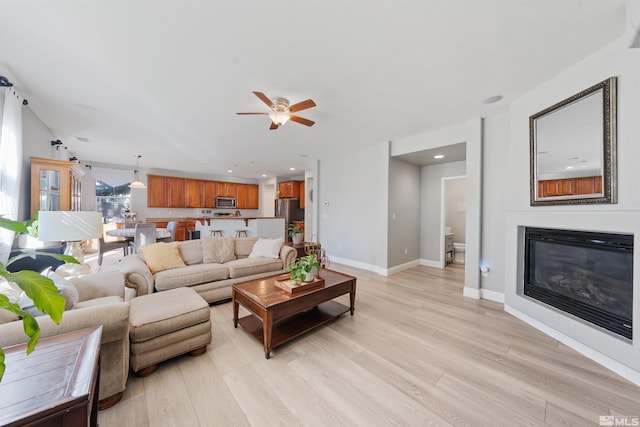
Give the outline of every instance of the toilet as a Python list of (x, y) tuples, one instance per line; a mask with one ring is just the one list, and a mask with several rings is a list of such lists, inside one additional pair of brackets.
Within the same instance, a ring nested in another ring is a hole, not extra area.
[(453, 262), (457, 264), (464, 264), (465, 262), (465, 243), (455, 243), (454, 241), (453, 245), (454, 251), (454, 257)]

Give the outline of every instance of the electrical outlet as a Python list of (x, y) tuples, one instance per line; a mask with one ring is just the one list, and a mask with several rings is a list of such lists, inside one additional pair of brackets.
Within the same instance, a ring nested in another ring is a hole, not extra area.
[(405, 248), (404, 250), (404, 254), (407, 255), (408, 253), (408, 248)]

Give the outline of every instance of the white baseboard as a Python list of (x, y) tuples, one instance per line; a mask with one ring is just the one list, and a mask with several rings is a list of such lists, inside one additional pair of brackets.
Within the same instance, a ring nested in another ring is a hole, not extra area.
[(467, 287), (464, 287), (463, 292), (463, 296), (464, 296), (476, 299), (481, 299), (481, 290)]
[(481, 298), (484, 299), (500, 303), (504, 303), (505, 299), (504, 293), (499, 292), (486, 289), (482, 289), (480, 290), (481, 294)]
[(531, 317), (510, 306), (505, 304), (504, 310), (528, 324), (568, 346), (583, 355), (591, 359), (637, 385), (640, 386), (640, 372), (634, 370), (606, 356), (566, 335)]
[(420, 265), (425, 266), (437, 268), (444, 268), (440, 262), (440, 261), (429, 260), (425, 259), (420, 259), (419, 261)]
[(410, 262), (406, 263), (387, 269), (380, 269), (384, 271), (379, 273), (385, 276), (387, 276), (391, 275), (402, 271), (405, 270), (416, 267), (420, 265), (420, 261), (419, 260), (415, 260)]
[(373, 272), (381, 275), (385, 275), (384, 272), (387, 269), (383, 269), (375, 265), (364, 263), (358, 261), (354, 261), (349, 259), (332, 256), (329, 261), (347, 266), (361, 269)]

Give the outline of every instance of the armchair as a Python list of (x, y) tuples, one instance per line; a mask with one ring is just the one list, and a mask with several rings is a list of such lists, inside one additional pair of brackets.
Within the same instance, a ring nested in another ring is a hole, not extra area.
[[(114, 405), (123, 397), (128, 375), (129, 365), (129, 301), (132, 291), (125, 288), (124, 275), (118, 272), (106, 273), (74, 277), (68, 280), (78, 290), (79, 300), (74, 309), (64, 312), (60, 324), (56, 325), (47, 314), (36, 318), (41, 330), (41, 337), (47, 337), (103, 324), (101, 344), (101, 364), (99, 398), (101, 410)], [(24, 333), (22, 321), (11, 321), (0, 324), (0, 348), (25, 343), (28, 338)]]

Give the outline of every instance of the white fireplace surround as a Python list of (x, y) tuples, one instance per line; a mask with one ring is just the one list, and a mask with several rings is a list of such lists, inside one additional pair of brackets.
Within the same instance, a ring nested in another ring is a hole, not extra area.
[[(505, 297), (505, 310), (529, 324), (615, 372), (634, 383), (640, 385), (640, 325), (638, 321), (640, 314), (640, 220), (636, 211), (616, 211), (585, 206), (570, 211), (545, 209), (541, 211), (511, 212), (507, 213), (505, 260), (506, 272)], [(634, 286), (633, 301), (633, 337), (631, 341), (579, 318), (523, 295), (524, 275), (524, 227), (536, 227), (598, 232), (634, 234), (633, 279)]]

